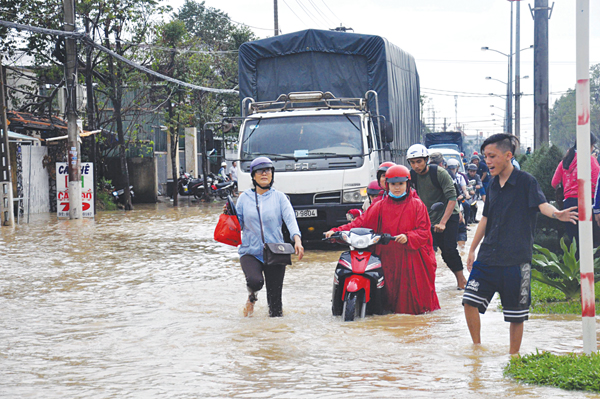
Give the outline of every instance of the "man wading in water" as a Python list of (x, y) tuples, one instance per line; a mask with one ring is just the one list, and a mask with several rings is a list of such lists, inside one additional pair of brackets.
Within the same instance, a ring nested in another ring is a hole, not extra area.
[[(510, 323), (510, 354), (514, 355), (519, 353), (523, 332), (523, 322), (528, 319), (530, 300), (530, 284), (532, 251), (536, 217), (538, 210), (546, 216), (566, 222), (576, 223), (578, 219), (577, 206), (560, 211), (548, 203), (535, 178), (527, 173), (516, 169), (510, 161), (519, 143), (517, 137), (509, 134), (495, 134), (486, 139), (481, 147), (492, 177), (484, 206), (483, 215), (478, 226), (468, 255), (467, 268), (471, 273), (462, 300), (468, 328), (474, 344), (481, 344), (479, 313), (484, 314), (495, 292), (500, 293), (504, 316), (504, 320)], [(475, 263), (475, 251), (483, 238)]]

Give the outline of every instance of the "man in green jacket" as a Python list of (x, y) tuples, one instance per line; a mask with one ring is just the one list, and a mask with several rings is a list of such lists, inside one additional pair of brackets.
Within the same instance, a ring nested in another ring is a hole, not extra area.
[[(455, 187), (451, 177), (445, 169), (436, 165), (428, 165), (429, 154), (427, 148), (420, 144), (415, 144), (408, 149), (407, 157), (412, 169), (411, 183), (416, 187), (417, 194), (427, 207), (429, 211), (434, 245), (440, 247), (443, 260), (455, 275), (458, 289), (465, 289), (466, 281), (463, 272), (463, 263), (457, 248), (457, 239), (459, 220), (459, 209)], [(439, 201), (445, 204), (444, 208), (432, 211), (431, 206)]]

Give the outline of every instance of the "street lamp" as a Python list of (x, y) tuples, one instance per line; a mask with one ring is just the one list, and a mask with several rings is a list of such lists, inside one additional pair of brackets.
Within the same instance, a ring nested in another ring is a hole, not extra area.
[[(516, 52), (512, 52), (508, 54), (502, 52), (485, 46), (486, 47), (481, 47), (481, 51), (492, 51), (500, 54), (508, 58), (508, 82), (505, 83), (501, 81), (502, 83), (507, 85), (507, 126), (507, 132), (512, 133), (512, 99), (513, 95), (512, 86), (513, 81), (512, 76), (512, 56), (516, 54)], [(519, 50), (517, 52), (533, 48), (535, 46), (531, 45), (530, 46)], [(512, 50), (512, 15), (511, 17), (511, 52)], [(490, 77), (486, 77), (486, 79), (493, 79)], [(519, 115), (516, 116), (519, 118)], [(518, 81), (517, 84), (518, 87)]]

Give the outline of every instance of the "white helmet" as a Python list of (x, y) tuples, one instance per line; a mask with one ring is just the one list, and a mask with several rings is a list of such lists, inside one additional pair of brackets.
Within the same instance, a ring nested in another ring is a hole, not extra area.
[(416, 158), (425, 158), (429, 156), (429, 154), (428, 150), (424, 145), (420, 144), (414, 144), (408, 148), (406, 157), (407, 159), (408, 160)]
[(223, 167), (226, 167), (227, 165), (227, 164), (225, 161), (221, 163), (222, 168)]
[(450, 168), (459, 168), (459, 161), (457, 159), (451, 158), (447, 161), (447, 167)]

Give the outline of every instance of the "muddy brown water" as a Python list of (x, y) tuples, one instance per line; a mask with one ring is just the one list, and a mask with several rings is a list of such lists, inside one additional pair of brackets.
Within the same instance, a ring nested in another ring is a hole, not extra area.
[[(235, 248), (213, 242), (212, 235), (222, 204), (200, 205), (185, 202), (175, 210), (170, 204), (138, 205), (133, 212), (100, 212), (94, 220), (58, 220), (50, 214), (33, 217), (30, 224), (0, 230), (0, 398), (178, 398), (239, 397), (243, 398), (356, 397), (498, 398), (511, 397), (600, 397), (599, 395), (520, 384), (502, 375), (508, 360), (508, 327), (494, 303), (482, 320), (482, 346), (472, 346), (453, 276), (440, 259), (436, 283), (442, 309), (430, 314), (377, 316), (346, 324), (330, 314), (332, 275), (340, 250), (307, 250), (305, 258), (287, 269), (283, 293), (284, 318), (268, 319), (265, 295), (261, 291), (254, 318), (243, 318), (241, 311), (247, 295)], [(579, 316), (532, 316), (526, 324), (521, 354), (544, 350), (556, 353), (582, 352), (581, 322)]]

